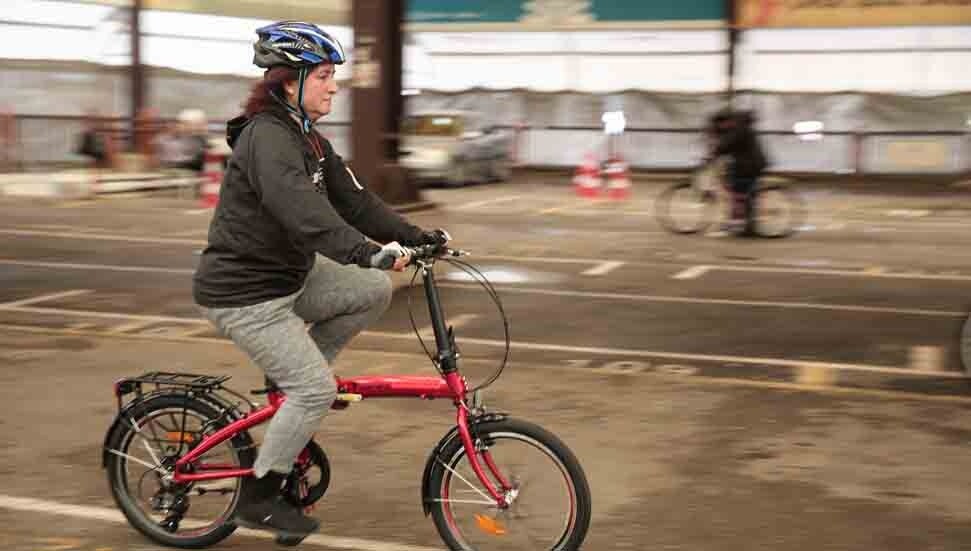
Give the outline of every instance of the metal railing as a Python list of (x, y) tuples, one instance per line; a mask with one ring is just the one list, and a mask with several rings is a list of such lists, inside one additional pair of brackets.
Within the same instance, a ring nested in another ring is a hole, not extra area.
[[(771, 170), (779, 172), (906, 174), (960, 174), (971, 170), (971, 133), (948, 131), (832, 131), (807, 139), (789, 131), (760, 131), (759, 136), (772, 162)], [(509, 126), (500, 128), (515, 133), (513, 157), (520, 166), (575, 167), (587, 152), (604, 157), (609, 147), (623, 156), (633, 168), (645, 170), (682, 169), (694, 167), (704, 155), (701, 128), (629, 128), (609, 144), (601, 128), (578, 126)], [(2, 150), (7, 154), (0, 157), (0, 171), (31, 171), (86, 165), (86, 159), (75, 151), (86, 120), (84, 116), (20, 115), (15, 117), (13, 142), (5, 141)], [(145, 154), (147, 145), (138, 145), (129, 118), (104, 118), (99, 120), (117, 155), (140, 150)], [(350, 158), (350, 122), (330, 122), (317, 125), (343, 156)], [(213, 121), (208, 124), (209, 136), (218, 141), (225, 135), (225, 121)], [(143, 130), (146, 138), (161, 128), (175, 123), (175, 119), (159, 119)]]

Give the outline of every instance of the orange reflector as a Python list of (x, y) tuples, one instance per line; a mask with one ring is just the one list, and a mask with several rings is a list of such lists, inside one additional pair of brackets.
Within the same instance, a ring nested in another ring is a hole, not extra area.
[(194, 442), (194, 438), (192, 434), (184, 432), (166, 432), (166, 439), (171, 442), (179, 442), (192, 443)]
[(479, 528), (485, 533), (497, 536), (505, 535), (506, 531), (502, 523), (496, 519), (475, 513), (474, 517), (476, 520)]

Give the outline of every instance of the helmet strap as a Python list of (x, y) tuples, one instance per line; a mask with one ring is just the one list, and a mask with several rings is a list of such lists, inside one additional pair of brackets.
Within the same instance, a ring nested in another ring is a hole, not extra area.
[(298, 108), (302, 123), (301, 127), (305, 134), (309, 134), (312, 123), (303, 106), (304, 86), (308, 72), (308, 68), (306, 66), (300, 68), (298, 72)]
[(308, 70), (307, 66), (298, 70), (298, 84), (297, 107), (292, 106), (286, 99), (278, 96), (275, 92), (271, 91), (270, 94), (275, 98), (290, 112), (300, 119), (300, 123), (301, 129), (305, 134), (309, 134), (312, 126), (312, 122), (306, 112), (303, 106), (304, 86)]

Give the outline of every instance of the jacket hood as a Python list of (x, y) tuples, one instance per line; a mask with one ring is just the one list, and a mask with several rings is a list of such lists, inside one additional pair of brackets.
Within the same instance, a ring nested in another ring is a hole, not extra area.
[(299, 126), (288, 114), (283, 106), (275, 102), (271, 102), (264, 111), (256, 114), (253, 118), (249, 118), (244, 115), (238, 116), (228, 121), (226, 133), (228, 145), (233, 148), (240, 135), (244, 129), (254, 118), (264, 114), (272, 116), (285, 122), (299, 133)]
[(241, 115), (228, 121), (226, 132), (227, 143), (232, 149), (246, 125), (250, 123), (252, 120), (243, 115)]

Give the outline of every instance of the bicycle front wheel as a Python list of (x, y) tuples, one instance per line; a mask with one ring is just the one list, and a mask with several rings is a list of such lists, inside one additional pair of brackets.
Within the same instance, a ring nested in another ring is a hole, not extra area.
[(657, 218), (662, 227), (672, 232), (682, 234), (691, 234), (703, 231), (709, 227), (716, 217), (717, 205), (715, 192), (700, 190), (689, 182), (684, 182), (668, 188), (659, 195), (655, 206)]
[(806, 210), (803, 202), (798, 193), (781, 184), (771, 184), (757, 188), (755, 200), (756, 216), (755, 230), (761, 236), (767, 238), (777, 238), (788, 237), (801, 228), (805, 220)]
[[(570, 551), (579, 549), (586, 535), (591, 517), (591, 495), (585, 475), (575, 456), (556, 436), (533, 424), (518, 420), (505, 419), (478, 423), (473, 431), (480, 462), (487, 473), (493, 472), (493, 467), (509, 485), (505, 492), (509, 506), (500, 510), (482, 486), (472, 469), (460, 438), (453, 438), (438, 455), (430, 475), (431, 513), (437, 529), (449, 549), (467, 551), (529, 550), (534, 551)], [(501, 490), (502, 483), (494, 479), (495, 486)]]

